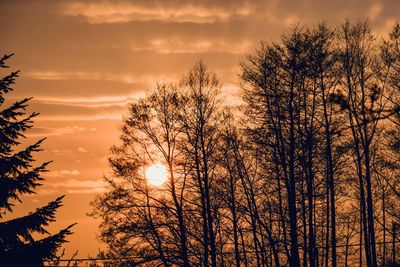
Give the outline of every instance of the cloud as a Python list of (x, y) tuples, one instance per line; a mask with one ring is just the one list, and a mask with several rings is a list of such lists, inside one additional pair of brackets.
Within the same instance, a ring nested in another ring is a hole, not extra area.
[(82, 153), (87, 153), (87, 150), (86, 149), (82, 147), (78, 147), (78, 151)]
[[(78, 103), (58, 101), (44, 101), (32, 100), (30, 104), (30, 108), (41, 114), (36, 119), (36, 121), (51, 120), (73, 121), (76, 120), (90, 120), (109, 119), (116, 120), (120, 119), (126, 110), (127, 100), (123, 102), (106, 102), (100, 103), (92, 102), (91, 104), (87, 103)], [(67, 130), (76, 132), (82, 130), (82, 129), (72, 127), (72, 129), (67, 129)]]
[(139, 1), (135, 2), (98, 2), (92, 3), (88, 2), (68, 3), (64, 6), (62, 13), (69, 16), (79, 16), (83, 17), (90, 23), (117, 23), (133, 21), (143, 21), (156, 20), (180, 22), (209, 23), (221, 20), (228, 20), (235, 17), (242, 16), (249, 16), (253, 11), (252, 6), (245, 2), (235, 1), (238, 5), (236, 9), (230, 10), (223, 6), (215, 6), (196, 4), (192, 2), (183, 2), (179, 3), (179, 8), (175, 5), (162, 4), (150, 1), (141, 3)]
[(77, 169), (69, 170), (63, 169), (65, 170), (56, 171), (52, 171), (47, 174), (48, 177), (59, 177), (72, 176), (76, 176), (80, 175), (80, 173)]
[(73, 116), (67, 115), (42, 115), (36, 119), (36, 121), (55, 122), (81, 122), (102, 121), (121, 121), (123, 117), (123, 116), (122, 112), (121, 114), (105, 114), (83, 115), (71, 115)]
[(68, 179), (68, 180), (50, 183), (47, 183), (47, 186), (51, 187), (56, 188), (59, 190), (66, 190), (68, 193), (73, 194), (96, 193), (99, 193), (107, 191), (106, 190), (107, 183), (103, 180), (84, 180), (72, 179)]
[(135, 48), (134, 51), (147, 50), (153, 51), (164, 54), (183, 53), (192, 53), (219, 52), (229, 52), (233, 54), (243, 54), (251, 50), (254, 46), (254, 42), (247, 39), (239, 40), (233, 43), (226, 40), (220, 39), (214, 40), (210, 39), (189, 41), (182, 38), (173, 37), (171, 38), (161, 38), (149, 40), (149, 44), (144, 48)]
[(121, 80), (114, 80), (114, 81), (98, 79), (79, 80), (74, 76), (68, 77), (62, 76), (62, 72), (60, 70), (57, 74), (60, 79), (43, 79), (39, 71), (34, 71), (36, 77), (29, 76), (29, 73), (24, 72), (20, 79), (18, 79), (13, 94), (14, 98), (22, 98), (28, 96), (32, 96), (37, 100), (49, 100), (47, 101), (61, 100), (65, 102), (103, 102), (107, 100), (110, 101), (122, 101), (130, 96), (134, 97), (135, 95), (145, 91), (148, 86), (148, 84), (144, 82), (137, 82), (127, 83)]
[(26, 76), (31, 77), (35, 79), (42, 80), (72, 80), (70, 79), (79, 80), (94, 80), (109, 81), (118, 82), (118, 81), (126, 83), (133, 83), (138, 81), (131, 75), (118, 75), (106, 73), (87, 72), (83, 72), (75, 71), (74, 72), (68, 71), (62, 71), (64, 72), (56, 71), (34, 71), (26, 73)]
[(130, 97), (126, 96), (125, 97), (113, 96), (108, 97), (102, 97), (88, 98), (79, 98), (63, 99), (55, 97), (53, 98), (36, 98), (34, 101), (45, 104), (52, 105), (63, 105), (73, 107), (77, 107), (84, 108), (82, 107), (91, 108), (100, 108), (115, 107), (119, 106), (124, 107), (130, 102), (132, 98), (135, 98), (135, 96)]
[[(97, 128), (91, 127), (93, 128), (78, 127), (77, 125), (69, 126), (70, 125), (63, 127), (35, 127), (29, 130), (29, 131), (26, 135), (29, 137), (41, 137), (45, 136), (47, 137), (52, 136), (71, 135), (76, 134), (80, 134), (83, 132), (95, 132)], [(54, 152), (57, 153), (59, 152)]]
[(65, 157), (73, 157), (73, 154), (71, 150), (69, 149), (54, 149), (50, 151), (52, 152), (52, 153), (58, 156)]
[(39, 195), (40, 196), (47, 195), (51, 195), (59, 192), (55, 191), (57, 190), (46, 188), (41, 188), (36, 191), (36, 194), (30, 195), (30, 197), (34, 199), (36, 197)]
[(106, 183), (105, 181), (101, 179), (97, 180), (81, 180), (73, 179), (69, 179), (65, 181), (61, 181), (54, 183), (49, 183), (47, 184), (53, 187), (63, 187), (67, 188), (82, 187), (90, 188), (91, 187), (103, 187), (107, 184)]
[(75, 176), (80, 175), (80, 172), (78, 170), (74, 169), (72, 170), (61, 170), (60, 173), (62, 175), (68, 175)]
[(369, 13), (368, 15), (371, 21), (375, 21), (382, 12), (383, 8), (382, 4), (378, 2), (378, 3), (373, 4), (370, 8)]
[(92, 188), (74, 189), (69, 189), (66, 191), (70, 194), (89, 194), (102, 193), (106, 192), (106, 188), (102, 187), (95, 187), (97, 188)]

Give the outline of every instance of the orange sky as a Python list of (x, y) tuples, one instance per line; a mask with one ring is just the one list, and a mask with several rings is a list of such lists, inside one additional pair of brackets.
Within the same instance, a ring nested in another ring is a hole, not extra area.
[(8, 96), (9, 101), (33, 95), (30, 110), (42, 113), (35, 121), (35, 126), (29, 133), (29, 142), (42, 137), (48, 137), (37, 159), (41, 161), (53, 160), (44, 186), (39, 190), (37, 195), (25, 198), (24, 204), (16, 209), (15, 215), (20, 215), (41, 205), (61, 194), (66, 194), (64, 207), (59, 210), (57, 222), (50, 227), (51, 232), (78, 221), (67, 247), (68, 254), (79, 249), (79, 256), (95, 255), (99, 247), (95, 234), (97, 230), (97, 222), (85, 214), (90, 211), (89, 201), (104, 190), (103, 175), (108, 174), (107, 157), (110, 146), (118, 142), (118, 128), (129, 100), (142, 96), (157, 81), (176, 80), (200, 58), (219, 75), (227, 93), (237, 94), (239, 62), (255, 49), (261, 40), (268, 41), (276, 40), (291, 24), (299, 22), (312, 25), (324, 20), (331, 25), (337, 25), (347, 18), (355, 19), (368, 17), (373, 30), (379, 34), (391, 27), (400, 14), (400, 1), (344, 0), (329, 1), (313, 0), (282, 0), (248, 1), (243, 0), (163, 1), (144, 0), (132, 1), (38, 1), (0, 0), (0, 19), (1, 31), (0, 54), (15, 52), (15, 56), (8, 62), (12, 70), (21, 69), (21, 77), (17, 81), (14, 92)]

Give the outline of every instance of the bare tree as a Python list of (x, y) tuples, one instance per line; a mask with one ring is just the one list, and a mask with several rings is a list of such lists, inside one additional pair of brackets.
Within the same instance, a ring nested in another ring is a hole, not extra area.
[[(112, 190), (93, 203), (97, 211), (93, 214), (102, 216), (104, 222), (103, 224), (102, 239), (112, 246), (110, 250), (118, 256), (130, 255), (130, 250), (148, 261), (161, 260), (165, 267), (175, 263), (185, 266), (190, 266), (187, 236), (187, 225), (185, 221), (185, 189), (186, 177), (182, 169), (178, 144), (181, 132), (178, 126), (179, 111), (178, 113), (179, 98), (173, 85), (163, 85), (159, 84), (152, 94), (146, 98), (130, 105), (129, 113), (121, 129), (122, 133), (121, 137), (122, 145), (113, 147), (110, 161), (115, 178), (107, 178)], [(144, 169), (148, 165), (161, 162), (168, 168), (168, 182), (161, 188), (155, 188), (148, 184), (144, 176)], [(141, 242), (132, 243), (131, 239), (137, 240)]]
[[(216, 75), (200, 61), (183, 77), (179, 84), (159, 84), (151, 94), (132, 103), (121, 130), (121, 145), (112, 147), (110, 159), (113, 175), (106, 178), (110, 190), (93, 202), (94, 216), (102, 217), (101, 238), (108, 246), (104, 254), (122, 266), (148, 265), (219, 266), (364, 266), (388, 265), (395, 257), (398, 246), (397, 224), (400, 220), (399, 201), (399, 122), (400, 26), (396, 26), (388, 39), (382, 42), (375, 39), (365, 22), (353, 24), (348, 22), (334, 30), (323, 23), (313, 28), (296, 26), (276, 43), (263, 43), (257, 51), (247, 57), (241, 65), (241, 75), (244, 105), (232, 111), (226, 107), (220, 92), (221, 85)], [(145, 170), (149, 165), (159, 163), (165, 165), (169, 178), (162, 186), (152, 186), (146, 178)]]
[(194, 181), (199, 194), (200, 204), (203, 223), (203, 241), (204, 251), (203, 260), (204, 266), (208, 266), (208, 253), (210, 253), (212, 266), (217, 266), (217, 251), (215, 227), (215, 219), (219, 209), (213, 205), (213, 200), (214, 188), (213, 184), (216, 164), (212, 157), (214, 157), (220, 136), (219, 128), (222, 121), (218, 110), (220, 105), (218, 97), (220, 84), (215, 74), (208, 71), (205, 65), (200, 61), (195, 65), (183, 79), (181, 83), (181, 88), (184, 92), (180, 114), (181, 127), (185, 135), (186, 141), (185, 148), (186, 156), (192, 165), (190, 174)]

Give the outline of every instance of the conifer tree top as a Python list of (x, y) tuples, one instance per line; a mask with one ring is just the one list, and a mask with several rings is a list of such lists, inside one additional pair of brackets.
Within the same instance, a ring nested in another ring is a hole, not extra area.
[[(20, 149), (21, 139), (25, 138), (25, 133), (34, 125), (32, 120), (38, 113), (27, 114), (26, 109), (31, 98), (25, 98), (6, 106), (5, 95), (11, 91), (20, 71), (14, 71), (4, 77), (0, 81), (0, 264), (6, 264), (3, 266), (43, 266), (44, 261), (55, 258), (58, 249), (66, 240), (66, 236), (72, 234), (70, 229), (73, 225), (67, 227), (56, 234), (52, 235), (44, 228), (55, 221), (55, 213), (62, 205), (62, 196), (42, 207), (24, 216), (6, 221), (2, 220), (5, 214), (13, 211), (13, 207), (17, 202), (22, 203), (21, 196), (28, 194), (34, 194), (37, 187), (41, 186), (44, 179), (42, 175), (47, 171), (48, 162), (37, 164), (33, 155), (42, 150), (41, 146), (44, 138), (39, 140), (24, 148)], [(0, 63), (0, 68), (4, 69), (8, 68), (6, 61), (14, 54), (1, 56)], [(37, 240), (33, 237), (34, 233), (42, 234), (44, 238)]]

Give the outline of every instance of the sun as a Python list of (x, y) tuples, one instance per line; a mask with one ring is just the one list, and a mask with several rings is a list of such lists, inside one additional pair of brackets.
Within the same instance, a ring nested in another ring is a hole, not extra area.
[(153, 186), (160, 186), (164, 184), (167, 180), (168, 178), (168, 174), (166, 169), (165, 166), (159, 163), (155, 164), (154, 164), (147, 167), (145, 171), (145, 176), (149, 184)]

